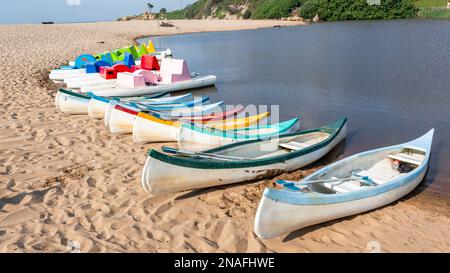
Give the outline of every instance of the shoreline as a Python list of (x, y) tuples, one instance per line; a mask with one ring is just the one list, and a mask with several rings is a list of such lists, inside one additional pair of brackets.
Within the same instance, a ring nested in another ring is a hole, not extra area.
[[(0, 41), (5, 48), (0, 54), (0, 63), (5, 69), (4, 76), (0, 81), (0, 121), (0, 160), (2, 164), (0, 170), (0, 252), (68, 252), (69, 242), (78, 242), (82, 252), (370, 252), (366, 245), (373, 241), (380, 242), (382, 252), (441, 252), (450, 250), (450, 241), (441, 239), (450, 237), (450, 197), (420, 188), (397, 202), (377, 210), (304, 229), (285, 236), (269, 240), (260, 240), (253, 233), (253, 219), (263, 188), (277, 179), (299, 179), (327, 162), (319, 163), (297, 171), (283, 174), (271, 179), (153, 197), (144, 192), (140, 184), (140, 177), (148, 149), (170, 144), (166, 143), (139, 145), (134, 143), (129, 135), (112, 135), (104, 128), (103, 123), (82, 115), (74, 116), (64, 114), (55, 109), (53, 101), (57, 86), (48, 79), (48, 71), (84, 52), (99, 52), (128, 44), (139, 36), (155, 36), (233, 30), (243, 24), (249, 29), (248, 21), (199, 20), (202, 22), (178, 21), (180, 29), (189, 32), (182, 32), (172, 28), (160, 30), (144, 21), (69, 24), (0, 26)], [(252, 27), (273, 27), (279, 21), (269, 21)]]

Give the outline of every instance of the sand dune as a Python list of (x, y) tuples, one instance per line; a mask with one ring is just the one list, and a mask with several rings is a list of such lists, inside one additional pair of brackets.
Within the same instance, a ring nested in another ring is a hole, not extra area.
[[(87, 116), (71, 116), (58, 112), (53, 105), (56, 86), (47, 80), (49, 70), (84, 52), (99, 52), (128, 44), (137, 36), (264, 27), (283, 24), (290, 25), (296, 22), (256, 21), (215, 21), (175, 21), (176, 28), (157, 28), (155, 22), (140, 21), (57, 25), (30, 25), (0, 26), (0, 63), (3, 73), (0, 83), (0, 252), (7, 252), (207, 252), (359, 252), (382, 251), (391, 252), (450, 251), (450, 233), (449, 202), (429, 193), (421, 193), (379, 210), (295, 232), (286, 236), (265, 241), (258, 239), (252, 232), (254, 215), (263, 189), (272, 180), (156, 197), (149, 196), (140, 186), (140, 177), (148, 148), (158, 146), (134, 144), (130, 136), (114, 136), (107, 131), (101, 121), (90, 120)], [(309, 170), (285, 174), (279, 177), (298, 179)]]

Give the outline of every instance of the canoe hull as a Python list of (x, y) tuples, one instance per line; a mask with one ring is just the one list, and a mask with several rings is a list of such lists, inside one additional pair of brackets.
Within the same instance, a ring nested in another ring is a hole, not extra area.
[(117, 101), (113, 100), (111, 100), (108, 104), (108, 105), (105, 111), (104, 118), (104, 125), (109, 128), (110, 121), (111, 115), (112, 112), (117, 104)]
[(288, 171), (292, 171), (313, 163), (325, 155), (345, 138), (346, 134), (346, 127), (343, 127), (335, 139), (325, 146), (315, 151), (302, 156), (293, 158), (282, 162), (254, 167), (215, 169), (189, 168), (166, 163), (148, 156), (142, 176), (142, 186), (148, 192), (154, 195), (165, 194), (188, 190), (216, 186), (260, 179), (273, 176)]
[(129, 134), (133, 132), (133, 126), (136, 115), (128, 112), (122, 111), (118, 109), (114, 108), (111, 112), (110, 116), (109, 125), (109, 129), (111, 133), (116, 134)]
[(88, 107), (90, 99), (86, 98), (82, 98), (64, 93), (60, 92), (58, 92), (55, 98), (55, 104), (62, 112), (70, 114), (87, 114), (88, 112)]
[(259, 238), (266, 239), (272, 238), (309, 226), (340, 218), (362, 213), (368, 211), (385, 206), (401, 198), (409, 193), (423, 180), (426, 171), (424, 171), (410, 182), (400, 187), (382, 194), (362, 199), (334, 204), (314, 205), (294, 205), (281, 202), (277, 202), (267, 197), (263, 196), (260, 202), (255, 219), (255, 232)]
[(138, 114), (134, 119), (133, 130), (133, 140), (135, 143), (158, 142), (166, 142), (177, 141), (178, 137), (179, 127), (178, 123), (174, 122), (169, 122), (163, 123), (150, 120), (146, 118), (142, 117)]
[[(178, 140), (181, 124), (180, 122), (169, 121), (158, 119), (144, 113), (139, 113), (134, 121), (133, 132), (133, 139), (136, 143), (157, 142), (169, 142)], [(244, 118), (236, 118), (224, 119), (220, 121), (212, 121), (204, 122), (203, 125), (220, 129), (239, 128), (247, 127), (257, 123), (268, 116), (267, 112), (262, 114)]]
[(406, 143), (363, 152), (338, 161), (315, 172), (301, 181), (305, 182), (313, 181), (321, 177), (327, 177), (327, 174), (338, 175), (340, 169), (344, 173), (354, 170), (367, 168), (371, 163), (371, 157), (378, 163), (380, 158), (386, 157), (389, 153), (406, 149), (413, 149), (425, 153), (425, 157), (419, 166), (410, 172), (396, 177), (370, 188), (332, 194), (328, 193), (292, 191), (285, 189), (266, 188), (256, 213), (255, 222), (255, 232), (259, 238), (268, 239), (308, 226), (340, 218), (365, 212), (385, 206), (403, 197), (415, 189), (424, 178), (428, 168), (434, 131), (433, 129), (421, 137)]
[(88, 108), (88, 114), (91, 118), (96, 119), (101, 119), (105, 117), (105, 113), (108, 107), (109, 102), (104, 101), (92, 98), (89, 103)]
[[(186, 127), (181, 127), (178, 140), (178, 146), (182, 149), (192, 151), (199, 151), (212, 149), (218, 147), (243, 140), (237, 139), (215, 135), (203, 133)], [(288, 133), (297, 131), (300, 126), (298, 121), (297, 123), (284, 133)], [(253, 137), (248, 139), (254, 139)]]
[(55, 96), (54, 103), (55, 101), (55, 106), (57, 109), (61, 109), (59, 107), (59, 101), (61, 93), (61, 92), (58, 91)]

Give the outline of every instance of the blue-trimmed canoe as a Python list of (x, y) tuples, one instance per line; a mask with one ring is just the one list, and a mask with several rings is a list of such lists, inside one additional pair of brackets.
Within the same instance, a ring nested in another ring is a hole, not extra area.
[(244, 141), (235, 143), (187, 156), (183, 154), (170, 155), (156, 150), (150, 150), (142, 175), (142, 186), (148, 192), (154, 195), (172, 193), (181, 191), (254, 180), (277, 175), (287, 171), (292, 171), (312, 163), (325, 155), (346, 137), (347, 118), (343, 118), (333, 123), (316, 129), (287, 134), (274, 139)]
[(399, 145), (386, 147), (357, 154), (344, 159), (319, 170), (299, 182), (277, 181), (279, 187), (265, 189), (256, 214), (255, 223), (255, 231), (259, 238), (267, 239), (275, 237), (312, 225), (372, 210), (390, 204), (411, 192), (423, 179), (426, 173), (429, 162), (434, 130), (434, 128), (418, 139)]
[[(160, 96), (156, 97), (155, 96), (149, 97), (139, 97), (114, 99), (118, 101), (120, 100), (125, 103), (134, 102), (138, 101), (144, 105), (165, 105), (175, 103), (180, 103), (184, 101), (191, 100), (193, 96), (189, 93), (183, 95), (175, 96), (166, 96), (170, 92), (163, 92)], [(91, 100), (88, 107), (88, 115), (92, 118), (99, 119), (104, 118), (109, 104), (112, 99), (111, 98), (103, 97), (92, 95)]]
[(300, 128), (299, 121), (301, 119), (297, 118), (274, 124), (261, 124), (245, 128), (233, 130), (225, 130), (227, 131), (212, 128), (202, 127), (192, 123), (185, 123), (180, 129), (178, 143), (181, 149), (192, 151), (198, 151), (211, 149), (235, 142), (263, 138), (267, 138), (296, 131)]
[(205, 96), (200, 96), (202, 97), (195, 98), (189, 101), (178, 102), (174, 103), (159, 104), (140, 102), (141, 101), (133, 102), (128, 102), (129, 105), (144, 109), (148, 109), (156, 111), (172, 111), (178, 109), (184, 109), (191, 108), (195, 106), (205, 106), (202, 104), (208, 101), (209, 101), (209, 97)]
[(118, 134), (127, 134), (133, 132), (133, 127), (137, 114), (141, 111), (155, 111), (167, 119), (174, 117), (184, 116), (188, 117), (206, 115), (215, 112), (222, 112), (223, 101), (215, 103), (203, 105), (195, 105), (192, 107), (176, 107), (171, 110), (171, 108), (165, 108), (162, 106), (157, 110), (162, 109), (167, 110), (162, 112), (155, 110), (153, 106), (147, 108), (141, 107), (139, 108), (122, 103), (117, 103), (117, 101), (111, 101), (108, 106), (105, 116), (105, 123), (109, 128), (111, 133)]

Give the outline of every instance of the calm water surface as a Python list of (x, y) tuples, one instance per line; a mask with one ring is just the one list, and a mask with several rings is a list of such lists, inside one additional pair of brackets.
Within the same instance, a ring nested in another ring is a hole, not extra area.
[(370, 149), (402, 143), (420, 136), (432, 128), (436, 129), (429, 172), (423, 185), (437, 191), (450, 193), (450, 20), (403, 20), (399, 21), (373, 21), (313, 24), (308, 26), (243, 31), (204, 33), (153, 38), (157, 45), (173, 49), (176, 57), (188, 60), (190, 71), (218, 75), (217, 87), (199, 91), (211, 97), (213, 101), (223, 100), (228, 104), (280, 104), (281, 119), (291, 118), (302, 114), (302, 129), (314, 128), (328, 123), (343, 115), (349, 117), (349, 129), (344, 153), (340, 158)]

